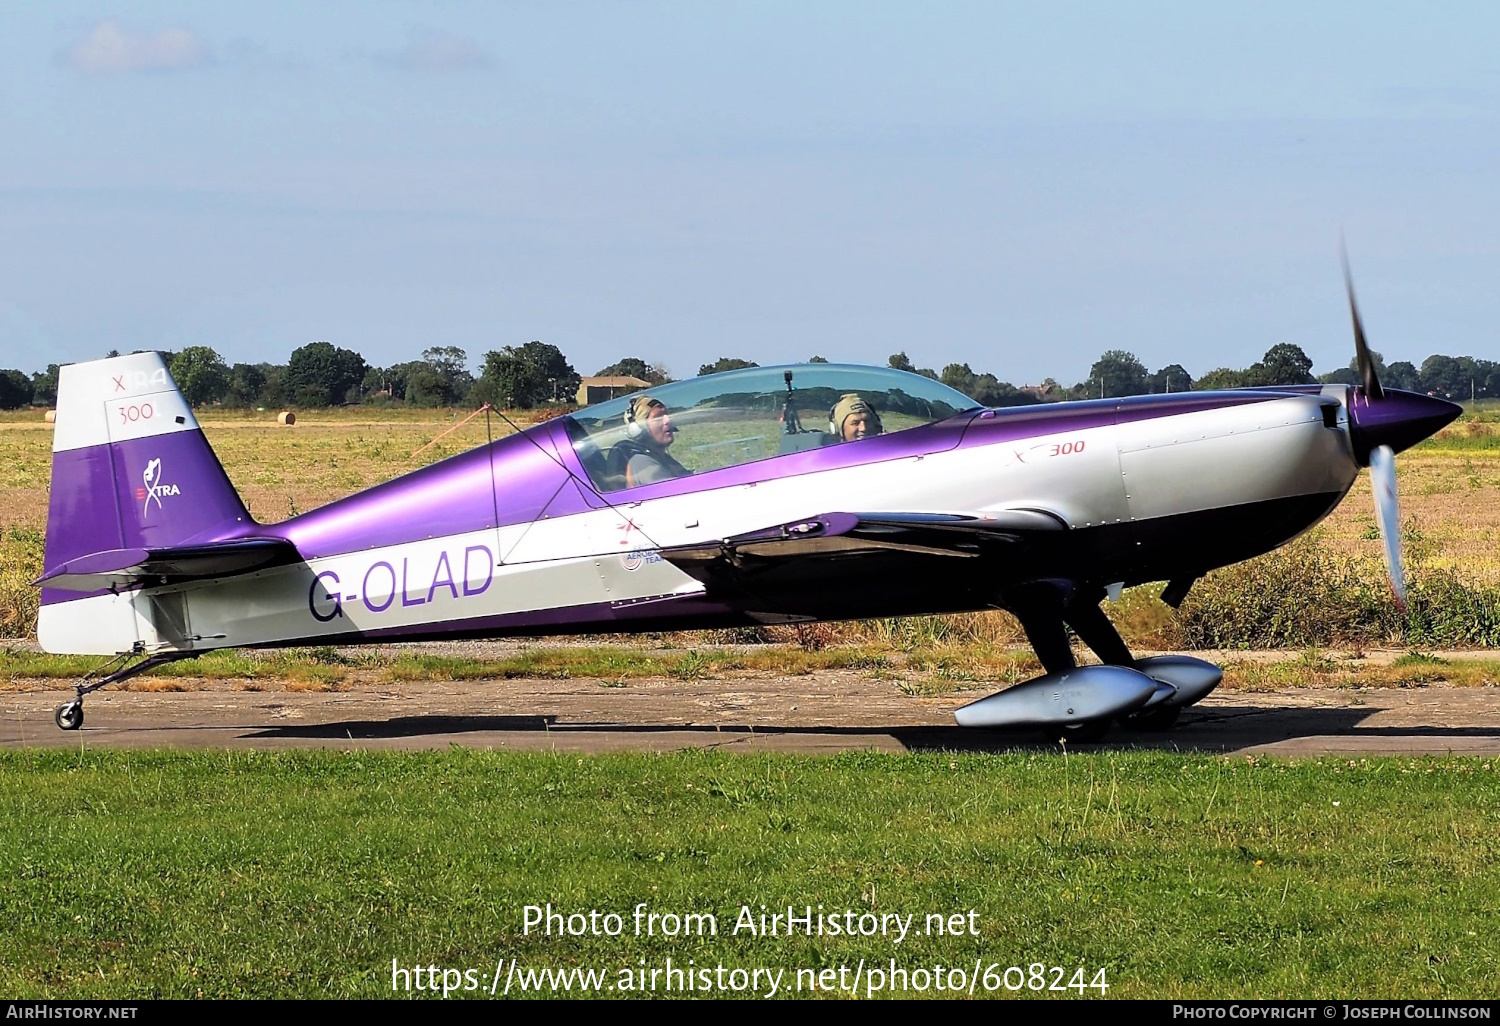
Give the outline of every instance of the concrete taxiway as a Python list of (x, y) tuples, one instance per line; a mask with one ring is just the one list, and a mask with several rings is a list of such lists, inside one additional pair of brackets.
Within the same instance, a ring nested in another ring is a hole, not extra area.
[[(715, 748), (730, 751), (829, 753), (852, 750), (911, 751), (995, 751), (1046, 743), (1037, 733), (962, 729), (954, 725), (951, 710), (995, 688), (935, 696), (907, 695), (887, 681), (873, 681), (856, 674), (831, 672), (797, 676), (698, 681), (507, 680), (369, 685), (342, 691), (248, 690), (244, 683), (190, 684), (195, 690), (105, 690), (88, 697), (83, 729), (65, 733), (53, 723), (53, 710), (70, 692), (39, 681), (0, 695), (0, 747), (253, 748), (262, 750), (315, 748), (409, 750), (466, 747), (587, 753)], [(1296, 757), (1324, 755), (1500, 755), (1500, 688), (1432, 686), (1410, 688), (1292, 688), (1271, 692), (1220, 691), (1185, 713), (1175, 729), (1160, 734), (1113, 730), (1097, 747), (1144, 747)]]

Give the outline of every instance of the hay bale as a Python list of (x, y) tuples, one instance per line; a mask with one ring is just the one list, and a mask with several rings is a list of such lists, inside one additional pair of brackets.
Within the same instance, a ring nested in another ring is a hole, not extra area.
[(284, 411), (278, 414), (277, 420), (279, 424), (290, 426), (296, 424), (296, 414), (290, 411)]
[(55, 423), (56, 419), (56, 410), (48, 410), (44, 415), (44, 421), (47, 423)]

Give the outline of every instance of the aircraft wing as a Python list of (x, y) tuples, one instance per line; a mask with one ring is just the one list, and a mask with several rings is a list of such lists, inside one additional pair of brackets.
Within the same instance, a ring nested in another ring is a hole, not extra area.
[(1040, 508), (1020, 508), (1007, 510), (970, 513), (930, 512), (828, 513), (708, 543), (664, 549), (662, 557), (698, 579), (731, 568), (742, 569), (783, 560), (856, 555), (861, 553), (898, 552), (952, 558), (977, 557), (987, 543), (1021, 541), (1028, 537), (1065, 531), (1069, 526), (1061, 516)]
[(301, 556), (290, 542), (279, 539), (239, 539), (186, 546), (114, 549), (79, 556), (45, 572), (33, 584), (69, 591), (92, 591), (100, 589), (173, 584), (202, 579), (232, 576), (301, 561)]

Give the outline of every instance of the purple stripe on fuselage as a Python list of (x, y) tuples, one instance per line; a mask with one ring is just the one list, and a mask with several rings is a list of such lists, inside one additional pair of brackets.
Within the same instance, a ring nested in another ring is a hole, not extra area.
[[(1287, 397), (1286, 393), (1274, 390), (1245, 389), (1134, 396), (1102, 401), (1117, 403), (1117, 423), (1122, 423), (1228, 408), (1262, 402), (1278, 401)], [(1090, 405), (1101, 401), (1093, 400), (1081, 405)]]
[(963, 447), (993, 444), (1076, 430), (1091, 429), (1285, 399), (1287, 395), (1260, 391), (1221, 391), (1124, 397), (1117, 399), (1091, 400), (1044, 406), (1015, 407), (984, 412), (972, 421), (963, 441)]
[(571, 471), (559, 461), (546, 424), (513, 435), (337, 501), (286, 522), (258, 529), (258, 536), (283, 538), (292, 542), (306, 559), (494, 528), (500, 526), (528, 523), (539, 518), (583, 512), (589, 508), (570, 485)]

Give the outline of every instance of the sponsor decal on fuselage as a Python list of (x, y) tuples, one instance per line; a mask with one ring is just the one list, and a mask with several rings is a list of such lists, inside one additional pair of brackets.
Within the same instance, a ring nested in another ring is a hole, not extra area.
[(625, 570), (633, 572), (645, 565), (659, 562), (663, 559), (659, 552), (652, 550), (638, 550), (620, 555), (620, 562)]

